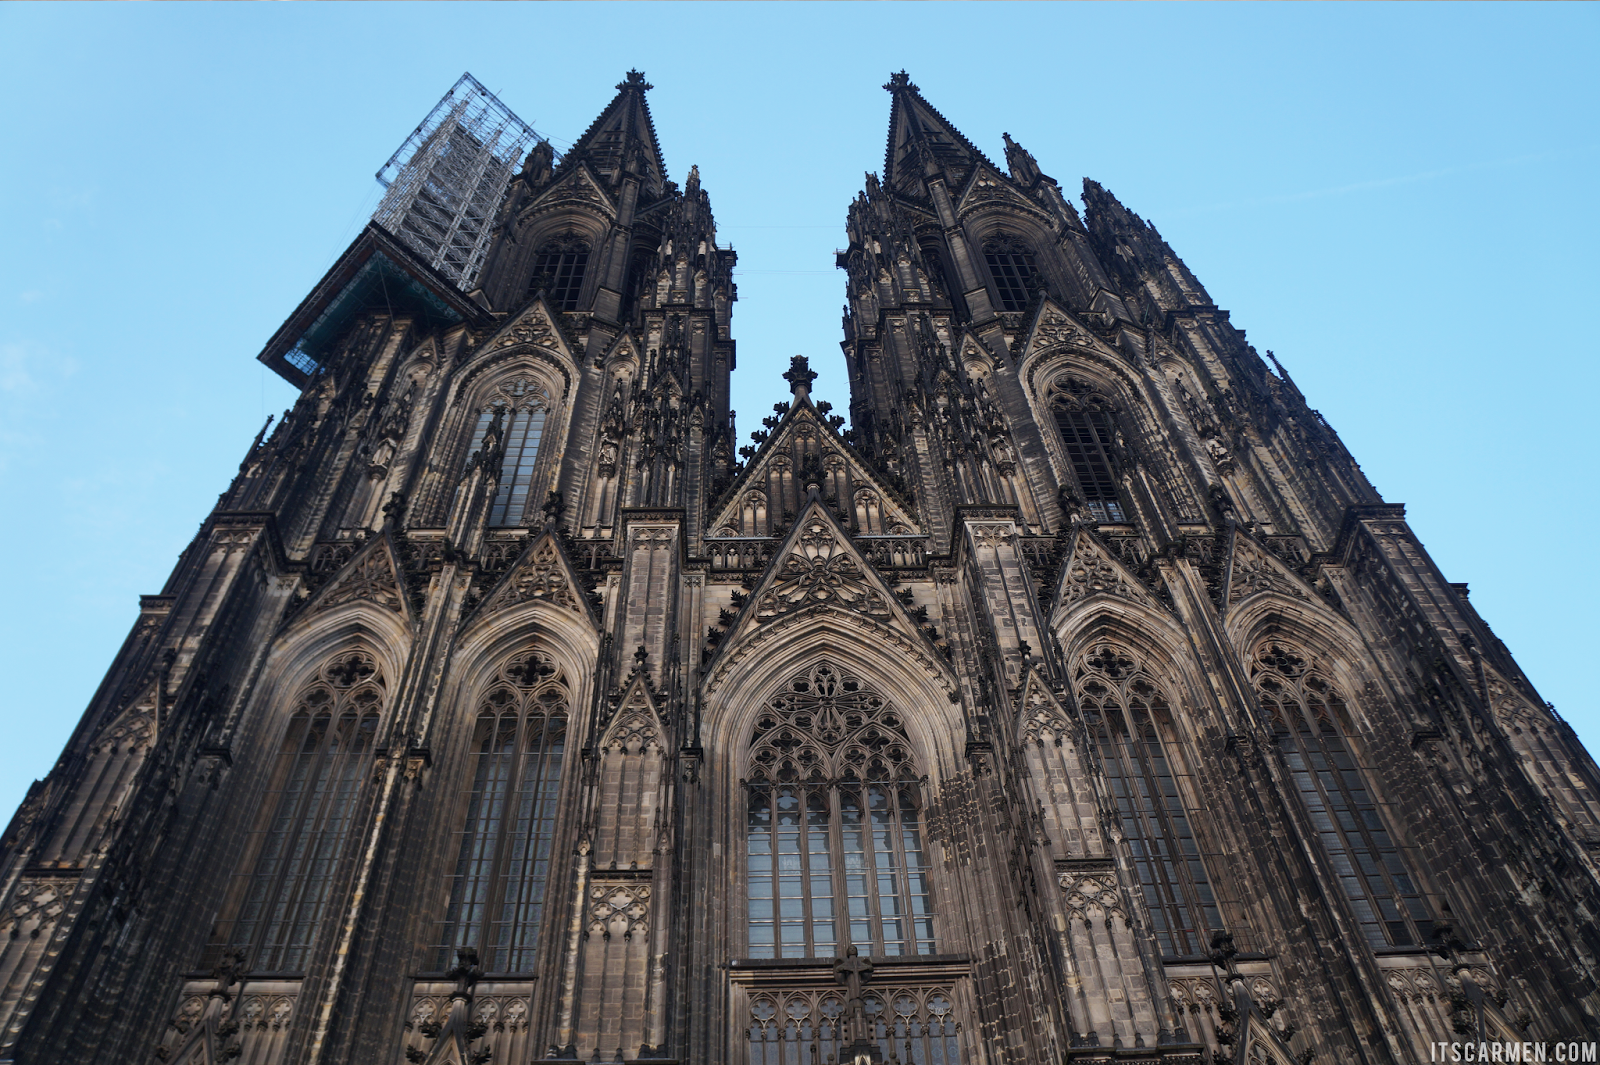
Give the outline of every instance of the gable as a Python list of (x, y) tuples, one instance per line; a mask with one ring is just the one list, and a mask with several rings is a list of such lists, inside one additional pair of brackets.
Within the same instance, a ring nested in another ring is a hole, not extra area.
[(313, 595), (307, 606), (306, 616), (312, 616), (339, 607), (357, 603), (365, 603), (397, 614), (409, 620), (405, 591), (398, 575), (400, 570), (388, 533), (384, 533), (356, 552), (322, 589)]
[(1047, 743), (1064, 739), (1071, 734), (1071, 716), (1036, 668), (1029, 666), (1018, 702), (1018, 714), (1015, 734), (1024, 742)]
[(1011, 181), (990, 167), (981, 166), (976, 169), (959, 198), (956, 211), (959, 218), (986, 208), (1002, 208), (1010, 212), (1020, 212), (1033, 215), (1044, 224), (1053, 228), (1053, 223), (1040, 207), (1017, 190)]
[(598, 746), (602, 752), (639, 753), (646, 751), (661, 751), (665, 743), (662, 721), (644, 677), (641, 673), (630, 682), (610, 720), (604, 725), (602, 738)]
[(1047, 298), (1040, 307), (1019, 351), (1019, 358), (1026, 358), (1052, 350), (1063, 348), (1083, 350), (1099, 353), (1114, 353), (1097, 337), (1089, 326)]
[(1294, 598), (1320, 602), (1306, 582), (1247, 534), (1235, 528), (1232, 538), (1231, 549), (1225, 573), (1225, 586), (1222, 597), (1223, 611), (1231, 610), (1237, 603), (1264, 592), (1274, 592)]
[(597, 210), (608, 217), (615, 216), (616, 210), (610, 198), (585, 165), (580, 164), (539, 194), (529, 206), (522, 211), (518, 222), (524, 222), (534, 215), (561, 208), (586, 207)]
[(836, 435), (808, 399), (797, 399), (725, 495), (706, 526), (708, 538), (765, 537), (779, 534), (803, 507), (809, 484), (817, 484), (824, 502), (845, 514), (856, 535), (922, 535), (911, 509), (898, 494)]
[(1056, 588), (1055, 609), (1058, 613), (1076, 602), (1095, 596), (1110, 596), (1153, 607), (1157, 602), (1140, 581), (1098, 541), (1087, 528), (1080, 528), (1075, 533)]
[(490, 590), (479, 608), (463, 617), (463, 623), (474, 617), (484, 616), (534, 600), (541, 600), (568, 611), (593, 625), (594, 619), (583, 581), (579, 577), (554, 533), (547, 531), (535, 537), (505, 574)]
[(765, 627), (775, 627), (787, 617), (827, 610), (854, 615), (861, 622), (899, 633), (930, 651), (935, 651), (927, 635), (898, 602), (888, 586), (857, 549), (837, 518), (813, 495), (737, 616), (729, 623), (727, 638), (717, 638), (717, 650), (708, 663), (708, 674), (739, 645)]
[(480, 352), (496, 351), (516, 346), (528, 346), (564, 356), (564, 366), (576, 365), (578, 361), (573, 355), (574, 347), (556, 323), (556, 319), (542, 296), (535, 299), (518, 314), (509, 320), (479, 348)]

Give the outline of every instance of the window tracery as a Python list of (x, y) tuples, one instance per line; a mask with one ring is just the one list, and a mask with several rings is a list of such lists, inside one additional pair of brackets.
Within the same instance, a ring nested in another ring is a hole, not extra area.
[(858, 678), (825, 660), (792, 678), (768, 702), (755, 727), (749, 759), (747, 843), (748, 949), (753, 958), (833, 957), (853, 942), (864, 955), (933, 954), (935, 917), (915, 763), (899, 712)]
[(1127, 520), (1118, 492), (1114, 460), (1118, 443), (1114, 404), (1090, 383), (1069, 375), (1063, 375), (1051, 383), (1048, 400), (1084, 501), (1093, 518), (1101, 522), (1122, 522)]
[(1305, 651), (1281, 640), (1268, 640), (1258, 647), (1250, 662), (1256, 694), (1269, 720), (1295, 789), (1369, 946), (1380, 947), (1426, 944), (1433, 925), (1429, 909), (1406, 866), (1365, 783), (1364, 769), (1357, 763), (1341, 731), (1347, 713), (1343, 698), (1324, 670)]
[(224, 934), (214, 938), (211, 962), (230, 951), (243, 950), (250, 969), (267, 972), (304, 971), (343, 865), (363, 783), (370, 772), (370, 756), (385, 696), (385, 681), (372, 655), (354, 649), (331, 658), (297, 696), (279, 754), (278, 766), (261, 805), (271, 816), (255, 833), (251, 869), (237, 878), (234, 896), (238, 899), (236, 916)]
[(498, 424), (501, 437), (501, 472), (495, 499), (491, 507), (489, 525), (516, 525), (522, 522), (527, 508), (535, 465), (549, 406), (549, 396), (534, 378), (524, 374), (511, 377), (497, 384), (480, 410), (468, 454), (479, 455), (491, 425)]
[(459, 946), (476, 947), (486, 972), (522, 973), (534, 970), (546, 884), (549, 873), (570, 702), (570, 685), (550, 659), (534, 649), (509, 657), (479, 700), (472, 736), (470, 771), (463, 777), (463, 813), (456, 861), (447, 881), (448, 902), (431, 963), (437, 970), (448, 970)]
[(535, 252), (529, 291), (530, 296), (542, 289), (552, 305), (563, 311), (577, 311), (590, 249), (590, 243), (579, 234), (569, 232), (552, 238), (541, 244)]
[(984, 240), (982, 247), (985, 261), (994, 280), (1002, 310), (1012, 312), (1024, 311), (1029, 303), (1031, 287), (1036, 273), (1034, 251), (1028, 244), (1015, 235), (1001, 231)]
[(1214, 895), (1160, 732), (1170, 727), (1171, 705), (1158, 683), (1129, 651), (1110, 643), (1099, 643), (1079, 656), (1074, 673), (1077, 702), (1100, 754), (1102, 770), (1116, 802), (1123, 837), (1130, 851), (1158, 944), (1165, 956), (1202, 954), (1208, 945), (1208, 932), (1223, 927)]

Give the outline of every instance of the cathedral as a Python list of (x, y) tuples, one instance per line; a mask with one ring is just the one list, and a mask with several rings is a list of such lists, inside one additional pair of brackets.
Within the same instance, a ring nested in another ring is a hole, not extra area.
[[(591, 126), (563, 154), (536, 137), (467, 191), (426, 173), (358, 236), (259, 356), (302, 391), (292, 409), (258, 436), (159, 594), (150, 594), (59, 760), (31, 790), (0, 841), (0, 1062), (198, 1065), (511, 1065), (549, 1059), (706, 1065), (1057, 1065), (1062, 1062), (1389, 1065), (1438, 1060), (1440, 1043), (1544, 1045), (1600, 1039), (1600, 772), (1491, 632), (1276, 361), (1252, 348), (1156, 229), (1091, 180), (1078, 207), (1009, 135), (997, 164), (949, 123), (903, 72), (889, 78), (887, 152), (846, 213), (844, 341), (849, 416), (818, 395), (806, 357), (770, 383), (783, 399), (742, 444), (729, 406), (735, 266), (696, 168), (670, 181), (640, 72), (629, 72)], [(424, 137), (417, 158), (464, 161), (486, 141), (459, 123)]]

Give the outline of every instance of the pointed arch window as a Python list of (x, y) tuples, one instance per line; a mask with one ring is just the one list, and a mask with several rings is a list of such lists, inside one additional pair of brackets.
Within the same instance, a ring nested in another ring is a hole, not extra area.
[(569, 711), (570, 689), (565, 678), (546, 656), (530, 649), (509, 658), (479, 702), (472, 736), (469, 769), (462, 779), (461, 802), (465, 809), (446, 892), (448, 902), (430, 963), (436, 970), (449, 969), (459, 946), (475, 946), (486, 972), (523, 973), (534, 971), (550, 866)]
[(1027, 309), (1036, 272), (1034, 252), (1029, 245), (1014, 235), (1002, 232), (993, 235), (984, 241), (982, 247), (985, 260), (994, 281), (1002, 311), (1017, 312)]
[(577, 310), (591, 248), (587, 240), (572, 232), (546, 240), (535, 252), (533, 269), (529, 292), (530, 297), (542, 289), (553, 306), (564, 311)]
[(526, 514), (537, 456), (547, 416), (548, 398), (542, 388), (529, 376), (517, 376), (498, 385), (489, 401), (479, 412), (468, 454), (478, 456), (490, 426), (498, 423), (501, 434), (502, 454), (500, 477), (495, 499), (491, 507), (489, 524), (494, 526), (519, 525)]
[(792, 677), (768, 702), (755, 727), (749, 760), (746, 862), (748, 952), (754, 958), (835, 957), (853, 943), (863, 955), (934, 954), (934, 904), (919, 785), (910, 746), (899, 713), (857, 677), (826, 661)]
[(1425, 945), (1433, 927), (1430, 911), (1403, 860), (1366, 785), (1364, 773), (1343, 737), (1341, 723), (1348, 718), (1343, 698), (1324, 672), (1302, 651), (1284, 642), (1270, 641), (1258, 648), (1251, 665), (1257, 696), (1269, 718), (1294, 787), (1367, 943), (1373, 947)]
[(1115, 408), (1108, 399), (1086, 382), (1069, 376), (1052, 383), (1050, 404), (1070, 464), (1088, 510), (1097, 521), (1118, 523), (1127, 520), (1118, 492), (1113, 459), (1116, 452)]
[(331, 659), (299, 694), (283, 740), (273, 778), (260, 806), (272, 813), (253, 835), (251, 868), (236, 879), (237, 912), (229, 927), (214, 938), (208, 960), (219, 961), (228, 951), (243, 950), (249, 969), (266, 972), (297, 972), (305, 970), (318, 933), (329, 916), (337, 879), (343, 868), (363, 786), (371, 771), (371, 752), (385, 693), (385, 682), (371, 655), (353, 650)]
[(1128, 847), (1160, 950), (1167, 956), (1195, 955), (1206, 951), (1210, 932), (1222, 928), (1219, 911), (1173, 768), (1159, 732), (1170, 727), (1170, 704), (1160, 687), (1128, 651), (1110, 644), (1100, 644), (1081, 656), (1075, 668), (1075, 687), (1079, 704), (1100, 755), (1101, 768), (1115, 799), (1122, 835)]

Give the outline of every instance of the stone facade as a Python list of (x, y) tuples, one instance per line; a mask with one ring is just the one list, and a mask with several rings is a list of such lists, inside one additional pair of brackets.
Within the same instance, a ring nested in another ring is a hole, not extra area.
[(1415, 1062), (1439, 1039), (1596, 1039), (1600, 785), (1595, 765), (1486, 626), (1276, 363), (1264, 363), (1153, 228), (1089, 181), (1083, 217), (1018, 144), (995, 166), (896, 74), (885, 166), (849, 208), (845, 337), (852, 428), (814, 397), (804, 358), (785, 375), (792, 395), (741, 448), (728, 407), (734, 253), (720, 246), (699, 174), (668, 182), (637, 73), (559, 163), (540, 145), (510, 185), (478, 290), (458, 293), (379, 229), (369, 228), (285, 327), (290, 342), (312, 321), (333, 339), (295, 362), (280, 343), (262, 356), (304, 389), (292, 412), (257, 440), (160, 595), (150, 596), (63, 756), (10, 822), (0, 856), (0, 1060), (21, 1062), (498, 1063), (550, 1058), (744, 1063)]

